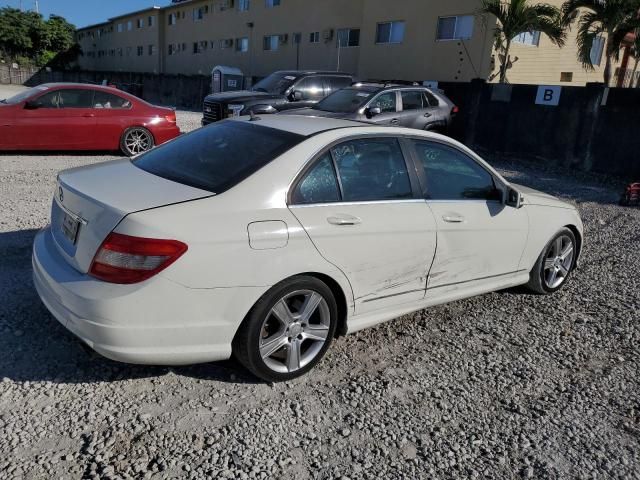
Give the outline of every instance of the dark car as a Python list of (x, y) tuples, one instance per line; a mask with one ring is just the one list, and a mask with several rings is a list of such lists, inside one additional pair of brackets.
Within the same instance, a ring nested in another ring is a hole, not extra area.
[(379, 124), (443, 132), (447, 131), (454, 115), (458, 112), (458, 107), (439, 90), (435, 91), (419, 85), (372, 83), (357, 83), (351, 86), (335, 92), (311, 107), (287, 111), (288, 114), (337, 118)]
[(0, 151), (11, 150), (120, 150), (128, 156), (136, 155), (174, 138), (181, 134), (176, 122), (176, 113), (171, 109), (152, 105), (141, 99), (117, 89), (103, 86), (75, 83), (49, 83), (32, 88), (0, 102)]
[(328, 95), (352, 84), (354, 80), (353, 75), (337, 72), (299, 71), (277, 71), (257, 83), (249, 90), (218, 93), (207, 96), (204, 101), (202, 125), (204, 125), (233, 116), (246, 115), (251, 111), (256, 114), (273, 113), (284, 110), (311, 106), (324, 98)]

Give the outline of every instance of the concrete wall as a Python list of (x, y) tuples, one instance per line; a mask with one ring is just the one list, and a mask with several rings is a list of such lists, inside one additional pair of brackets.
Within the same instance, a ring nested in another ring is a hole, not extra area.
[(594, 171), (626, 177), (630, 180), (640, 178), (640, 137), (633, 126), (640, 122), (640, 89), (613, 88), (606, 91), (602, 84), (591, 84), (585, 87), (563, 87), (558, 106), (536, 105), (535, 98), (539, 87), (534, 85), (497, 85), (476, 81), (471, 83), (441, 84), (447, 95), (461, 108), (451, 134), (471, 147), (492, 156), (503, 156), (516, 159), (527, 159), (587, 171)]
[[(487, 78), (491, 70), (492, 32), (496, 22), (486, 21), (479, 15), (475, 19), (472, 38), (468, 40), (437, 40), (438, 17), (476, 15), (480, 2), (464, 0), (432, 1), (401, 1), (393, 2), (393, 9), (387, 0), (367, 0), (363, 14), (361, 40), (363, 47), (360, 55), (359, 72), (363, 77), (372, 78), (414, 79), (448, 81), (467, 81), (474, 78)], [(375, 44), (376, 26), (380, 22), (401, 20), (405, 22), (405, 40), (398, 44)]]

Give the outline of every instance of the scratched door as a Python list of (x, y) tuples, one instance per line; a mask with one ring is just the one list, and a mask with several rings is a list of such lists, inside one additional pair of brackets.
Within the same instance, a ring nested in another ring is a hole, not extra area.
[(300, 198), (304, 200), (306, 190), (311, 191), (319, 185), (334, 184), (333, 175), (338, 172), (340, 194), (331, 202), (291, 205), (291, 210), (303, 226), (316, 247), (324, 258), (342, 270), (351, 283), (356, 301), (356, 313), (362, 313), (422, 299), (425, 293), (427, 274), (435, 253), (436, 243), (436, 222), (424, 199), (414, 198), (405, 161), (397, 139), (389, 137), (352, 140), (332, 148), (328, 154), (320, 157), (316, 168), (311, 168), (306, 178), (299, 183)]

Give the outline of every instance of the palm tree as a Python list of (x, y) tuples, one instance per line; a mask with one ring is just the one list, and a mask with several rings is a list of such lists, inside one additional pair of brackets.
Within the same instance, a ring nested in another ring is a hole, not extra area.
[(547, 36), (552, 42), (560, 47), (564, 45), (565, 35), (565, 29), (561, 22), (561, 11), (556, 7), (545, 3), (533, 4), (528, 4), (527, 0), (513, 0), (506, 2), (499, 0), (482, 0), (481, 13), (489, 14), (495, 16), (498, 21), (494, 31), (495, 41), (495, 47), (500, 59), (499, 81), (504, 84), (507, 80), (507, 71), (511, 63), (509, 52), (513, 39), (522, 33), (533, 32), (539, 32)]
[(578, 19), (577, 41), (578, 49), (578, 57), (585, 69), (594, 70), (591, 53), (595, 39), (606, 35), (606, 42), (604, 50), (605, 58), (604, 81), (607, 86), (610, 82), (612, 62), (619, 60), (619, 53), (626, 36), (640, 27), (640, 19), (638, 15), (640, 8), (640, 0), (568, 0), (562, 5), (563, 23), (566, 27)]
[(640, 60), (640, 30), (636, 30), (634, 39), (633, 43), (631, 47), (632, 53), (635, 59), (634, 67), (632, 71), (631, 78), (629, 85), (630, 88), (636, 87), (640, 87), (640, 78), (634, 82), (636, 74)]

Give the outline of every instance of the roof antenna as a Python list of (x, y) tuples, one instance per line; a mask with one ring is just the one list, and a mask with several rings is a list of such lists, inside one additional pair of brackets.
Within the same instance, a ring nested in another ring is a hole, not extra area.
[(255, 115), (255, 114), (252, 109), (249, 112), (250, 117), (249, 121), (257, 121), (261, 120), (261, 118)]

